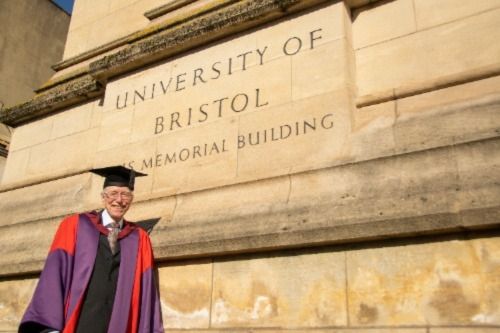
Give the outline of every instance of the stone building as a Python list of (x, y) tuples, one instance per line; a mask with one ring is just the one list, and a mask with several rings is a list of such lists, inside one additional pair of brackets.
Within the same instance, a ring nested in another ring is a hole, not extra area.
[(100, 179), (88, 172), (93, 167), (124, 164), (149, 174), (137, 181), (135, 205), (127, 216), (133, 221), (160, 217), (151, 234), (155, 249), (164, 322), (168, 332), (250, 332), (485, 333), (500, 332), (500, 24), (500, 0), (350, 0), (338, 1), (316, 0), (198, 0), (76, 0), (63, 60), (55, 65), (56, 74), (26, 103), (1, 111), (0, 120), (15, 128), (0, 193), (0, 331), (14, 332), (35, 285), (55, 230), (62, 217), (75, 212), (99, 208)]
[[(0, 110), (26, 101), (35, 95), (35, 90), (51, 77), (55, 73), (51, 66), (62, 59), (63, 52), (70, 21), (70, 16), (49, 0), (34, 1), (30, 0), (23, 0), (19, 1), (0, 1)], [(0, 122), (0, 180), (2, 176), (10, 140), (10, 129)]]

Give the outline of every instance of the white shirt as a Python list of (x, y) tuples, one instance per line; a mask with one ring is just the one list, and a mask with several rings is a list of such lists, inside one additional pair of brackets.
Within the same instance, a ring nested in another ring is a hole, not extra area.
[[(105, 208), (102, 213), (102, 222), (103, 226), (109, 228), (107, 229), (111, 229), (111, 227), (108, 227), (108, 225), (114, 222), (115, 222), (111, 216), (109, 214)], [(120, 230), (123, 226), (123, 217), (118, 223), (120, 227)]]

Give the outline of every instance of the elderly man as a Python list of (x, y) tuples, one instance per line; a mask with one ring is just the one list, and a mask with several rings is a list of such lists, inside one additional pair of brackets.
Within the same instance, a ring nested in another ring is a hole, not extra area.
[(95, 173), (105, 177), (102, 195), (103, 210), (99, 212), (90, 212), (70, 216), (62, 221), (54, 239), (32, 300), (23, 318), (19, 329), (19, 333), (42, 332), (87, 333), (154, 333), (163, 332), (158, 294), (154, 280), (152, 248), (147, 233), (133, 223), (124, 220), (124, 216), (132, 204), (135, 176), (145, 176), (120, 166), (101, 169), (91, 170)]

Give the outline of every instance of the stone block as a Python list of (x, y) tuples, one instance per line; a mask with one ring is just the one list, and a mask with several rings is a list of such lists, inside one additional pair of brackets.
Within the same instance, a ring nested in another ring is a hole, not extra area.
[(68, 174), (86, 169), (91, 169), (93, 155), (97, 146), (99, 129), (96, 128), (60, 138), (36, 146), (31, 149), (30, 159), (27, 167), (26, 178), (60, 175)]
[(174, 134), (166, 134), (158, 138), (156, 155), (145, 158), (146, 167), (145, 172), (152, 172), (154, 176), (153, 191), (157, 194), (168, 195), (213, 187), (233, 181), (236, 176), (238, 151), (236, 139), (238, 134), (238, 119), (227, 118), (188, 130), (181, 130)]
[(101, 125), (99, 128), (99, 135), (96, 147), (98, 151), (104, 151), (122, 146), (130, 142), (130, 138), (133, 125), (133, 110), (120, 110), (116, 111), (112, 111), (101, 114)]
[(382, 92), (397, 90), (404, 86), (410, 85), (415, 86), (424, 85), (442, 78), (453, 75), (457, 76), (464, 72), (499, 66), (497, 54), (500, 54), (500, 45), (495, 41), (499, 39), (500, 24), (498, 18), (500, 8), (420, 32), (361, 49), (356, 52), (358, 92), (360, 96), (375, 96)]
[[(486, 263), (478, 257), (471, 241), (463, 240), (444, 240), (439, 242), (415, 244), (396, 244), (379, 248), (360, 249), (347, 253), (347, 263), (349, 314), (352, 325), (369, 326), (427, 325), (431, 326), (450, 325), (477, 325), (477, 318), (486, 313), (497, 313), (497, 308), (492, 308), (491, 298), (499, 298), (497, 289), (484, 281), (498, 280), (498, 276), (489, 276), (482, 273)], [(492, 323), (498, 325), (498, 319), (492, 319)], [(483, 244), (483, 239), (477, 241)], [(498, 271), (498, 262), (495, 267)]]
[(65, 111), (61, 113), (57, 114), (52, 117), (53, 121), (51, 139), (55, 139), (61, 137), (73, 134), (87, 130), (91, 127), (93, 116), (93, 112), (94, 102), (90, 102)]
[[(68, 34), (64, 50), (63, 59), (65, 60), (76, 56), (88, 50), (87, 46), (91, 29), (91, 25), (84, 24), (77, 28), (72, 29), (70, 24), (70, 30)], [(73, 22), (73, 19), (70, 21)]]
[[(73, 9), (70, 27), (70, 34), (68, 34), (68, 38), (70, 36), (72, 31), (83, 26), (91, 25), (92, 22), (100, 18), (105, 15), (109, 12), (110, 3), (93, 0), (90, 0), (85, 2), (76, 2)], [(116, 27), (111, 29), (117, 29)]]
[(272, 59), (285, 56), (284, 51), (286, 49), (288, 53), (294, 53), (300, 45), (300, 52), (311, 49), (311, 46), (318, 47), (340, 39), (350, 39), (350, 33), (346, 28), (348, 22), (350, 26), (350, 18), (348, 10), (343, 2), (338, 2), (329, 5), (317, 10), (287, 18), (275, 24), (263, 27), (254, 33), (258, 49), (264, 49), (267, 45), (266, 55), (266, 59)]
[(352, 153), (355, 157), (357, 161), (367, 160), (373, 158), (379, 158), (385, 156), (392, 156), (395, 151), (394, 125), (396, 120), (396, 101), (389, 101), (391, 102), (382, 103), (357, 109), (353, 113), (354, 122), (351, 139), (352, 145)]
[(203, 260), (192, 262), (184, 262), (168, 265), (163, 265), (158, 268), (160, 294), (164, 327), (169, 330), (175, 328), (180, 329), (209, 328), (211, 300), (212, 294), (212, 264), (211, 260)]
[[(105, 94), (103, 97), (103, 104), (101, 109), (103, 113), (114, 110), (123, 109), (122, 105), (133, 107), (133, 92), (129, 92), (129, 96), (125, 96), (125, 91), (137, 90), (140, 93), (142, 93), (141, 88), (150, 83), (158, 81), (158, 92), (162, 91), (159, 83), (171, 70), (168, 64), (161, 64), (163, 65), (154, 66), (152, 71), (148, 69), (135, 73), (132, 73), (123, 77), (114, 78), (109, 81), (106, 86)], [(153, 93), (152, 88), (150, 93), (146, 95), (149, 96)], [(123, 93), (123, 95), (118, 99), (117, 97)], [(125, 98), (127, 98), (127, 101), (125, 105)], [(128, 98), (132, 99), (129, 102)]]
[(44, 264), (57, 228), (64, 216), (47, 219), (40, 219), (36, 221), (22, 223), (14, 225), (6, 225), (0, 226), (0, 239), (2, 242), (0, 248), (2, 255), (0, 259), (0, 273), (2, 276), (27, 274), (40, 272)]
[(483, 224), (486, 225), (494, 223), (498, 223), (498, 217), (494, 215), (489, 216), (474, 214), (474, 211), (489, 207), (493, 208), (498, 206), (498, 200), (500, 193), (500, 155), (492, 152), (498, 152), (500, 148), (500, 142), (497, 140), (485, 140), (464, 145), (462, 154), (458, 154), (456, 159), (458, 174), (460, 180), (459, 195), (459, 207), (470, 212), (463, 217), (463, 223), (470, 226)]
[(483, 284), (478, 291), (484, 300), (481, 307), (481, 313), (480, 313), (473, 317), (473, 321), (479, 325), (497, 325), (500, 321), (500, 303), (498, 295), (500, 294), (500, 243), (496, 237), (491, 238), (475, 239), (471, 240), (471, 244), (481, 265), (479, 273), (483, 278)]
[(419, 30), (428, 28), (452, 21), (461, 19), (500, 7), (500, 1), (496, 0), (485, 0), (481, 1), (467, 0), (457, 2), (453, 0), (436, 1), (428, 0), (414, 0), (415, 7), (417, 26)]
[[(227, 216), (227, 212), (231, 211), (244, 213), (243, 212), (245, 206), (248, 213), (252, 210), (251, 214), (256, 216), (265, 214), (277, 206), (286, 204), (290, 191), (290, 181), (285, 178), (280, 178), (248, 183), (243, 186), (221, 187), (214, 191), (203, 191), (177, 196), (177, 201), (175, 215), (173, 222), (173, 227), (179, 226), (196, 225), (198, 220), (197, 217), (204, 216), (205, 223), (215, 225), (223, 221)], [(235, 232), (241, 232), (241, 236), (250, 229), (242, 230), (236, 228)], [(214, 227), (214, 232), (212, 236), (216, 234), (218, 228)], [(256, 224), (247, 228), (257, 227)]]
[(17, 332), (19, 323), (30, 301), (38, 279), (28, 279), (4, 280), (0, 281), (0, 331), (5, 332)]
[[(279, 105), (291, 101), (291, 74), (284, 74), (290, 72), (291, 62), (289, 58), (281, 58), (270, 62), (264, 67), (260, 66), (244, 71), (235, 72), (223, 80), (217, 80), (206, 85), (175, 92), (175, 95), (168, 94), (148, 103), (142, 103), (135, 106), (135, 112), (151, 113), (150, 105), (154, 105), (159, 115), (164, 118), (164, 128), (154, 129), (155, 122), (150, 122), (151, 126), (150, 135), (168, 133), (216, 122), (230, 118), (236, 118), (240, 115), (257, 111), (261, 112), (272, 105)], [(261, 79), (266, 76), (266, 80)]]
[(500, 332), (500, 328), (494, 327), (481, 327), (475, 326), (477, 327), (462, 327), (442, 328), (438, 327), (434, 328), (434, 327), (430, 328), (429, 333), (498, 333)]
[[(487, 96), (492, 96), (500, 92), (500, 75), (491, 77), (441, 89), (439, 89), (409, 97), (397, 99), (397, 109), (399, 114), (421, 113), (430, 110), (442, 107), (449, 105), (453, 105), (458, 103), (478, 101)], [(472, 102), (470, 108), (474, 107)]]
[[(177, 199), (174, 197), (165, 197), (157, 199), (152, 199), (139, 193), (135, 193), (134, 202), (126, 216), (127, 220), (135, 222), (156, 218), (160, 218), (156, 225), (155, 225), (151, 235), (154, 235), (157, 230), (168, 228), (170, 227), (177, 207)], [(156, 240), (152, 242), (155, 247), (156, 244)]]
[[(290, 222), (293, 231), (331, 228), (336, 231), (336, 236), (351, 238), (359, 233), (375, 234), (384, 232), (385, 228), (376, 221), (396, 221), (386, 231), (394, 232), (400, 228), (410, 227), (410, 221), (405, 218), (438, 215), (450, 211), (456, 199), (456, 188), (458, 184), (453, 154), (448, 150), (437, 153), (424, 152), (413, 156), (385, 159), (328, 169), (302, 175), (294, 175), (291, 179), (291, 190), (288, 209), (292, 216)], [(341, 236), (340, 228), (352, 226), (348, 232)], [(363, 231), (356, 229), (353, 224), (363, 223)], [(310, 209), (310, 202), (315, 202), (315, 209)], [(439, 228), (439, 221), (435, 220), (435, 228)], [(428, 223), (423, 220), (422, 226)]]
[(402, 107), (398, 109), (398, 117), (394, 126), (394, 133), (397, 151), (404, 152), (427, 149), (442, 146), (496, 137), (499, 131), (500, 117), (500, 92), (490, 94), (476, 98), (470, 98), (466, 101), (450, 102), (446, 105), (432, 106), (425, 110), (415, 108), (415, 105), (411, 106), (411, 101), (401, 101)]
[[(334, 92), (315, 96), (295, 102), (291, 105), (285, 105), (269, 109), (264, 112), (242, 115), (240, 119), (238, 139), (239, 148), (238, 153), (238, 177), (242, 179), (259, 179), (339, 164), (350, 158), (348, 137), (351, 130), (351, 113), (348, 90), (340, 90)], [(287, 148), (293, 145), (293, 149)], [(268, 167), (273, 164), (273, 168)]]
[(350, 64), (349, 58), (351, 55), (349, 51), (351, 47), (345, 38), (319, 46), (312, 50), (305, 51), (292, 58), (292, 69), (291, 84), (292, 96), (294, 101), (318, 95), (345, 88), (347, 86), (354, 86), (353, 77), (351, 77)]
[[(144, 13), (149, 6), (146, 1), (135, 1), (135, 2), (126, 7), (113, 10), (109, 10), (110, 3), (107, 3), (107, 10), (102, 10), (99, 12), (102, 16), (92, 22), (88, 42), (87, 49), (91, 49), (118, 39), (145, 28), (150, 22), (144, 15)], [(114, 28), (109, 29), (110, 25)]]
[(355, 49), (359, 49), (410, 34), (416, 31), (415, 15), (412, 0), (398, 0), (396, 1), (384, 1), (378, 2), (370, 6), (360, 8), (352, 12), (353, 45)]
[(394, 127), (394, 133), (399, 151), (421, 150), (438, 146), (454, 144), (461, 142), (473, 141), (496, 136), (498, 131), (499, 86), (500, 82), (500, 77), (493, 77), (426, 93), (397, 100), (397, 121)]
[(298, 254), (289, 256), (255, 257), (214, 262), (214, 278), (211, 323), (211, 327), (215, 328), (230, 327), (278, 327), (282, 328), (301, 327), (347, 326), (345, 290), (344, 257), (343, 253), (316, 253), (312, 254)]
[(62, 216), (71, 213), (87, 209), (91, 198), (90, 192), (94, 187), (89, 173), (68, 177), (3, 192), (0, 192), (0, 211), (2, 211), (2, 217), (0, 220), (0, 225), (11, 225), (46, 218), (57, 216)]
[[(157, 100), (151, 100), (144, 102), (143, 106), (136, 109), (122, 112), (132, 112), (132, 126), (131, 126), (129, 138), (127, 138), (127, 134), (124, 134), (124, 141), (121, 143), (125, 144), (128, 139), (131, 144), (143, 141), (147, 141), (151, 142), (155, 140), (155, 132), (159, 131), (158, 123), (158, 119), (162, 119), (159, 117), (165, 117), (165, 110), (170, 108), (167, 101), (163, 99), (159, 99)], [(164, 119), (163, 124), (167, 126)], [(183, 114), (187, 110), (182, 110)], [(166, 119), (167, 123), (171, 119)]]
[(12, 137), (10, 143), (9, 151), (13, 152), (40, 144), (49, 141), (52, 135), (53, 122), (53, 118), (46, 118), (38, 121), (34, 122), (14, 128), (12, 133)]
[(5, 168), (2, 176), (1, 181), (2, 188), (10, 184), (21, 182), (24, 179), (30, 156), (30, 149), (22, 149), (24, 150), (12, 151), (9, 152), (8, 159), (5, 164)]
[(95, 6), (90, 4), (85, 7), (86, 11), (82, 20), (80, 19), (80, 25), (86, 24), (91, 25), (91, 29), (88, 42), (87, 49), (91, 49), (116, 40), (141, 30), (150, 25), (150, 21), (144, 15), (145, 12), (158, 6), (166, 2), (161, 0), (123, 1), (112, 0), (105, 3), (96, 2)]

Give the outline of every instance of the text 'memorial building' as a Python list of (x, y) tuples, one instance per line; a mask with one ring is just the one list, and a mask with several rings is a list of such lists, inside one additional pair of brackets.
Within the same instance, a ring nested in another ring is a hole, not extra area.
[(126, 217), (134, 222), (160, 218), (150, 233), (154, 248), (163, 320), (167, 332), (491, 333), (500, 331), (500, 42), (500, 0), (343, 0), (76, 0), (62, 62), (54, 64), (55, 74), (38, 89), (35, 97), (0, 111), (0, 122), (14, 128), (0, 189), (0, 332), (14, 332), (31, 297), (59, 221), (70, 214), (100, 208), (101, 179), (89, 170), (120, 164), (149, 175), (136, 179), (135, 203)]

